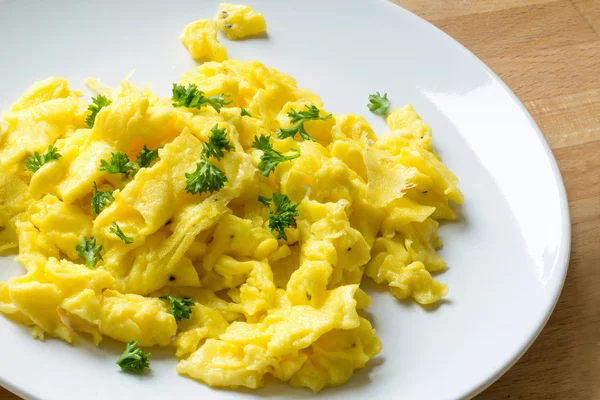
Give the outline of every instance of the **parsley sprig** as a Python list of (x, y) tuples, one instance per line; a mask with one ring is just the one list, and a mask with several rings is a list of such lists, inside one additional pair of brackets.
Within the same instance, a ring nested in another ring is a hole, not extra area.
[(284, 155), (273, 149), (273, 147), (270, 141), (270, 137), (266, 135), (262, 135), (259, 137), (255, 136), (252, 145), (253, 148), (263, 151), (258, 167), (258, 168), (263, 176), (268, 177), (269, 175), (279, 163), (295, 159), (300, 156), (300, 151), (297, 149), (292, 149), (293, 154), (289, 155)]
[(145, 168), (149, 167), (152, 163), (154, 161), (158, 158), (158, 148), (153, 150), (148, 149), (145, 144), (143, 148), (139, 153), (136, 162), (139, 168)]
[(91, 208), (94, 214), (99, 214), (103, 209), (109, 205), (115, 200), (112, 194), (114, 192), (110, 190), (104, 192), (98, 190), (96, 182), (94, 182), (93, 187), (94, 190), (92, 199), (91, 200)]
[(206, 192), (211, 193), (220, 190), (228, 180), (224, 172), (208, 161), (203, 154), (201, 161), (197, 163), (196, 170), (192, 173), (185, 173), (186, 181), (186, 192), (193, 194), (201, 194)]
[(224, 150), (230, 151), (234, 150), (234, 146), (230, 142), (227, 137), (226, 130), (225, 128), (219, 129), (218, 124), (215, 124), (211, 129), (211, 134), (208, 139), (208, 143), (203, 143), (203, 149), (202, 154), (207, 158), (213, 157), (220, 161), (224, 156)]
[(130, 244), (133, 243), (133, 238), (126, 236), (116, 222), (113, 222), (111, 228), (110, 227), (110, 232), (114, 234), (126, 244)]
[(376, 114), (381, 116), (385, 116), (391, 104), (387, 97), (387, 92), (382, 96), (378, 91), (374, 94), (369, 95), (369, 102), (368, 106), (369, 110)]
[(98, 95), (96, 98), (92, 98), (92, 103), (88, 107), (90, 114), (87, 116), (85, 121), (87, 125), (87, 128), (91, 128), (94, 126), (96, 117), (99, 111), (103, 108), (108, 106), (112, 103), (109, 99), (102, 95)]
[(33, 156), (29, 157), (26, 161), (25, 166), (25, 170), (28, 171), (35, 172), (40, 169), (40, 167), (53, 160), (57, 160), (62, 156), (57, 152), (57, 148), (51, 145), (48, 148), (46, 153), (41, 155), (37, 152), (34, 152)]
[(192, 173), (186, 173), (186, 192), (193, 194), (212, 193), (219, 190), (224, 186), (228, 179), (224, 172), (217, 167), (208, 160), (211, 156), (218, 160), (224, 157), (224, 150), (230, 151), (234, 149), (227, 137), (225, 128), (219, 129), (216, 123), (211, 129), (211, 135), (209, 136), (208, 143), (203, 143), (203, 148), (201, 156), (201, 161), (196, 164), (196, 170)]
[(145, 372), (149, 367), (151, 353), (144, 352), (138, 345), (138, 341), (131, 341), (127, 343), (126, 348), (116, 363), (120, 366), (123, 371), (141, 374)]
[(98, 261), (103, 259), (100, 253), (102, 249), (102, 245), (96, 245), (96, 240), (93, 236), (88, 240), (85, 236), (81, 243), (76, 246), (76, 250), (78, 251), (78, 255), (84, 260), (86, 266), (91, 269), (94, 268)]
[(131, 162), (126, 154), (121, 152), (111, 153), (111, 161), (101, 160), (101, 165), (98, 171), (105, 171), (109, 173), (116, 174), (123, 173), (127, 178), (135, 176), (140, 169), (149, 167), (158, 157), (158, 149), (150, 150), (144, 145), (143, 149), (139, 152), (136, 162), (137, 166), (132, 162)]
[(331, 118), (331, 114), (320, 117), (320, 110), (314, 105), (306, 105), (304, 111), (296, 111), (295, 109), (291, 109), (288, 113), (292, 126), (288, 128), (281, 128), (276, 131), (278, 138), (283, 139), (290, 137), (294, 137), (298, 133), (305, 140), (315, 141), (306, 131), (304, 127), (304, 122), (312, 120), (325, 120)]
[(259, 195), (258, 197), (258, 201), (266, 205), (266, 206), (270, 206), (272, 199), (273, 198), (269, 198)]
[(117, 152), (115, 153), (111, 153), (111, 158), (109, 162), (105, 160), (101, 160), (101, 165), (98, 171), (105, 171), (112, 174), (117, 174), (122, 173), (127, 177), (133, 172), (135, 168), (133, 163), (131, 162), (126, 154), (121, 152)]
[(299, 216), (297, 209), (300, 203), (292, 204), (290, 199), (285, 194), (273, 193), (272, 200), (275, 206), (275, 210), (269, 212), (269, 227), (272, 231), (276, 231), (278, 234), (278, 239), (288, 240), (285, 231), (285, 229), (296, 225), (295, 217)]
[(177, 84), (173, 84), (172, 93), (173, 107), (184, 107), (201, 109), (203, 107), (211, 105), (217, 113), (220, 113), (221, 108), (226, 105), (231, 103), (230, 101), (226, 101), (226, 97), (229, 97), (223, 93), (216, 96), (206, 97), (204, 92), (198, 89), (195, 84), (190, 83), (187, 88), (185, 86)]
[(178, 322), (184, 319), (189, 319), (192, 312), (192, 308), (195, 304), (193, 300), (188, 298), (184, 298), (180, 299), (169, 295), (164, 295), (159, 298), (168, 301), (169, 305), (169, 309), (170, 313), (174, 316), (175, 320)]

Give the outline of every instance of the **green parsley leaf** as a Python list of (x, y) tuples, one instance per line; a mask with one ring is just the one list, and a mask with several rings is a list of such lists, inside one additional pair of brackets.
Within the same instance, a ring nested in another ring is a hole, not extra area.
[(126, 236), (122, 230), (120, 228), (116, 222), (113, 222), (110, 231), (112, 233), (119, 237), (125, 244), (129, 244), (133, 243), (133, 238)]
[(269, 227), (272, 231), (276, 231), (278, 234), (278, 239), (288, 240), (285, 231), (285, 229), (296, 225), (295, 217), (299, 216), (297, 209), (299, 203), (292, 205), (291, 201), (285, 194), (273, 193), (273, 197), (272, 199), (276, 209), (269, 214)]
[(88, 105), (88, 110), (92, 112), (87, 116), (85, 121), (87, 125), (87, 128), (91, 129), (94, 125), (96, 117), (99, 111), (103, 108), (110, 105), (112, 101), (102, 95), (98, 95), (96, 98), (92, 98), (92, 104)]
[(140, 374), (144, 373), (150, 364), (150, 360), (151, 353), (147, 353), (142, 350), (138, 345), (138, 341), (131, 341), (127, 343), (125, 350), (116, 363), (120, 366), (123, 371), (136, 373)]
[(263, 176), (268, 177), (269, 175), (279, 163), (295, 159), (300, 156), (300, 151), (297, 149), (291, 149), (294, 154), (288, 155), (284, 155), (273, 149), (273, 147), (270, 141), (270, 136), (262, 135), (259, 137), (255, 136), (252, 145), (253, 148), (263, 151), (258, 167), (258, 168)]
[(211, 129), (212, 134), (208, 137), (208, 143), (203, 143), (203, 149), (202, 154), (207, 158), (213, 157), (219, 160), (224, 157), (224, 150), (230, 151), (235, 150), (233, 146), (227, 138), (226, 130), (225, 128), (221, 129), (218, 128), (218, 124), (215, 124)]
[(173, 84), (172, 92), (173, 106), (176, 107), (201, 108), (210, 105), (214, 108), (217, 113), (220, 113), (221, 108), (226, 105), (232, 103), (224, 98), (229, 96), (222, 93), (222, 94), (210, 97), (206, 97), (204, 92), (198, 89), (196, 85), (190, 83), (187, 88), (178, 84)]
[(193, 173), (185, 173), (186, 181), (186, 192), (193, 194), (201, 194), (206, 192), (211, 193), (220, 190), (228, 180), (224, 172), (219, 169), (203, 157), (203, 159), (197, 164), (196, 169)]
[(314, 140), (306, 131), (304, 127), (304, 122), (312, 120), (325, 120), (331, 118), (331, 114), (321, 117), (319, 116), (320, 110), (314, 105), (306, 105), (305, 110), (299, 112), (292, 108), (288, 113), (292, 126), (288, 128), (281, 128), (276, 131), (278, 138), (283, 139), (290, 137), (294, 137), (298, 133), (305, 140)]
[(156, 160), (158, 157), (158, 148), (153, 150), (149, 150), (145, 144), (143, 148), (139, 153), (136, 162), (138, 164), (139, 168), (146, 168), (150, 166), (152, 162)]
[(37, 152), (34, 152), (33, 156), (29, 157), (26, 161), (25, 166), (25, 170), (28, 171), (35, 172), (41, 168), (45, 164), (53, 160), (57, 160), (62, 156), (57, 152), (57, 148), (51, 145), (48, 148), (46, 153), (41, 155)]
[(269, 198), (259, 195), (258, 197), (258, 201), (266, 205), (266, 206), (270, 206), (272, 199), (273, 198)]
[(241, 116), (245, 116), (252, 117), (252, 116), (245, 108), (241, 108)]
[(92, 199), (91, 200), (91, 208), (94, 214), (99, 214), (102, 210), (102, 209), (106, 207), (111, 204), (114, 200), (112, 193), (114, 192), (110, 190), (105, 192), (101, 191), (98, 191), (97, 186), (95, 181), (93, 185), (94, 190)]
[(76, 246), (76, 250), (78, 251), (78, 255), (84, 260), (86, 266), (91, 269), (94, 268), (97, 262), (103, 259), (100, 253), (102, 249), (102, 245), (96, 245), (96, 240), (93, 236), (88, 240), (85, 236), (81, 243)]
[(192, 312), (192, 308), (195, 304), (193, 300), (186, 298), (181, 299), (173, 297), (169, 295), (164, 295), (159, 298), (161, 299), (168, 300), (170, 313), (174, 316), (175, 320), (178, 322), (184, 319), (189, 319)]
[(111, 158), (109, 163), (105, 160), (101, 160), (101, 165), (98, 171), (105, 171), (109, 173), (115, 174), (122, 173), (128, 176), (134, 170), (134, 166), (126, 154), (119, 152), (115, 153), (111, 153)]
[(369, 95), (369, 102), (368, 106), (369, 110), (376, 114), (381, 116), (385, 116), (391, 104), (387, 97), (387, 92), (382, 97), (379, 92), (375, 92), (377, 93)]

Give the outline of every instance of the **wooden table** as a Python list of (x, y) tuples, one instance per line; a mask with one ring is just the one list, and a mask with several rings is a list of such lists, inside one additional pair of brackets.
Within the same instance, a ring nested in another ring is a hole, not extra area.
[[(521, 360), (497, 382), (480, 395), (477, 399), (600, 399), (600, 0), (393, 0), (398, 4), (431, 22), (455, 38), (478, 56), (502, 78), (525, 104), (543, 131), (558, 161), (567, 189), (571, 211), (573, 240), (569, 273), (561, 296), (552, 317), (540, 336)], [(17, 400), (16, 396), (0, 388), (0, 400)]]

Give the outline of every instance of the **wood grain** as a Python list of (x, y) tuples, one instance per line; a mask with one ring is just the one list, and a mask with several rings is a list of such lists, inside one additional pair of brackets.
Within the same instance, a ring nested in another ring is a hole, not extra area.
[[(568, 276), (561, 296), (550, 320), (540, 336), (521, 360), (498, 381), (477, 397), (482, 400), (511, 399), (600, 399), (600, 0), (392, 0), (398, 4), (435, 24), (470, 49), (502, 78), (525, 104), (540, 126), (555, 154), (567, 188), (572, 218), (572, 253)], [(18, 400), (15, 396), (0, 388), (0, 400)]]

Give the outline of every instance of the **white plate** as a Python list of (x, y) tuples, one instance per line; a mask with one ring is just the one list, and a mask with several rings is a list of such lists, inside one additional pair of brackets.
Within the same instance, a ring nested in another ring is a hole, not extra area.
[[(268, 396), (295, 398), (358, 398), (453, 399), (471, 396), (487, 387), (517, 360), (537, 336), (549, 316), (560, 293), (567, 268), (570, 243), (570, 229), (566, 195), (556, 163), (537, 126), (523, 106), (497, 76), (467, 50), (427, 22), (384, 0), (360, 1), (333, 0), (265, 1), (253, 0), (248, 2), (266, 15), (269, 38), (226, 43), (231, 58), (258, 59), (297, 78), (300, 85), (321, 94), (328, 112), (364, 114), (376, 130), (385, 131), (384, 122), (367, 111), (367, 95), (375, 91), (387, 92), (395, 107), (410, 103), (433, 128), (435, 148), (458, 177), (466, 199), (459, 222), (443, 225), (441, 232), (445, 245), (442, 254), (451, 268), (438, 278), (451, 288), (446, 301), (432, 310), (396, 301), (389, 293), (372, 291), (374, 303), (369, 312), (384, 346), (382, 353), (342, 387), (324, 390), (316, 397), (309, 391), (273, 384), (257, 392), (216, 390), (177, 375), (174, 360), (165, 353), (154, 356), (151, 376), (139, 377), (120, 373), (114, 363), (122, 348), (107, 344), (98, 349), (82, 340), (76, 347), (52, 339), (44, 343), (30, 339), (29, 330), (0, 318), (0, 383), (26, 397), (52, 400), (150, 398), (243, 399)], [(0, 1), (0, 46), (3, 56), (0, 65), (0, 109), (6, 109), (33, 82), (51, 75), (68, 77), (74, 86), (83, 88), (82, 78), (93, 76), (113, 86), (135, 67), (134, 82), (151, 82), (159, 93), (166, 96), (181, 72), (195, 65), (177, 38), (187, 23), (216, 14), (217, 3), (197, 0), (75, 1)], [(0, 279), (18, 271), (7, 258), (0, 261)]]

